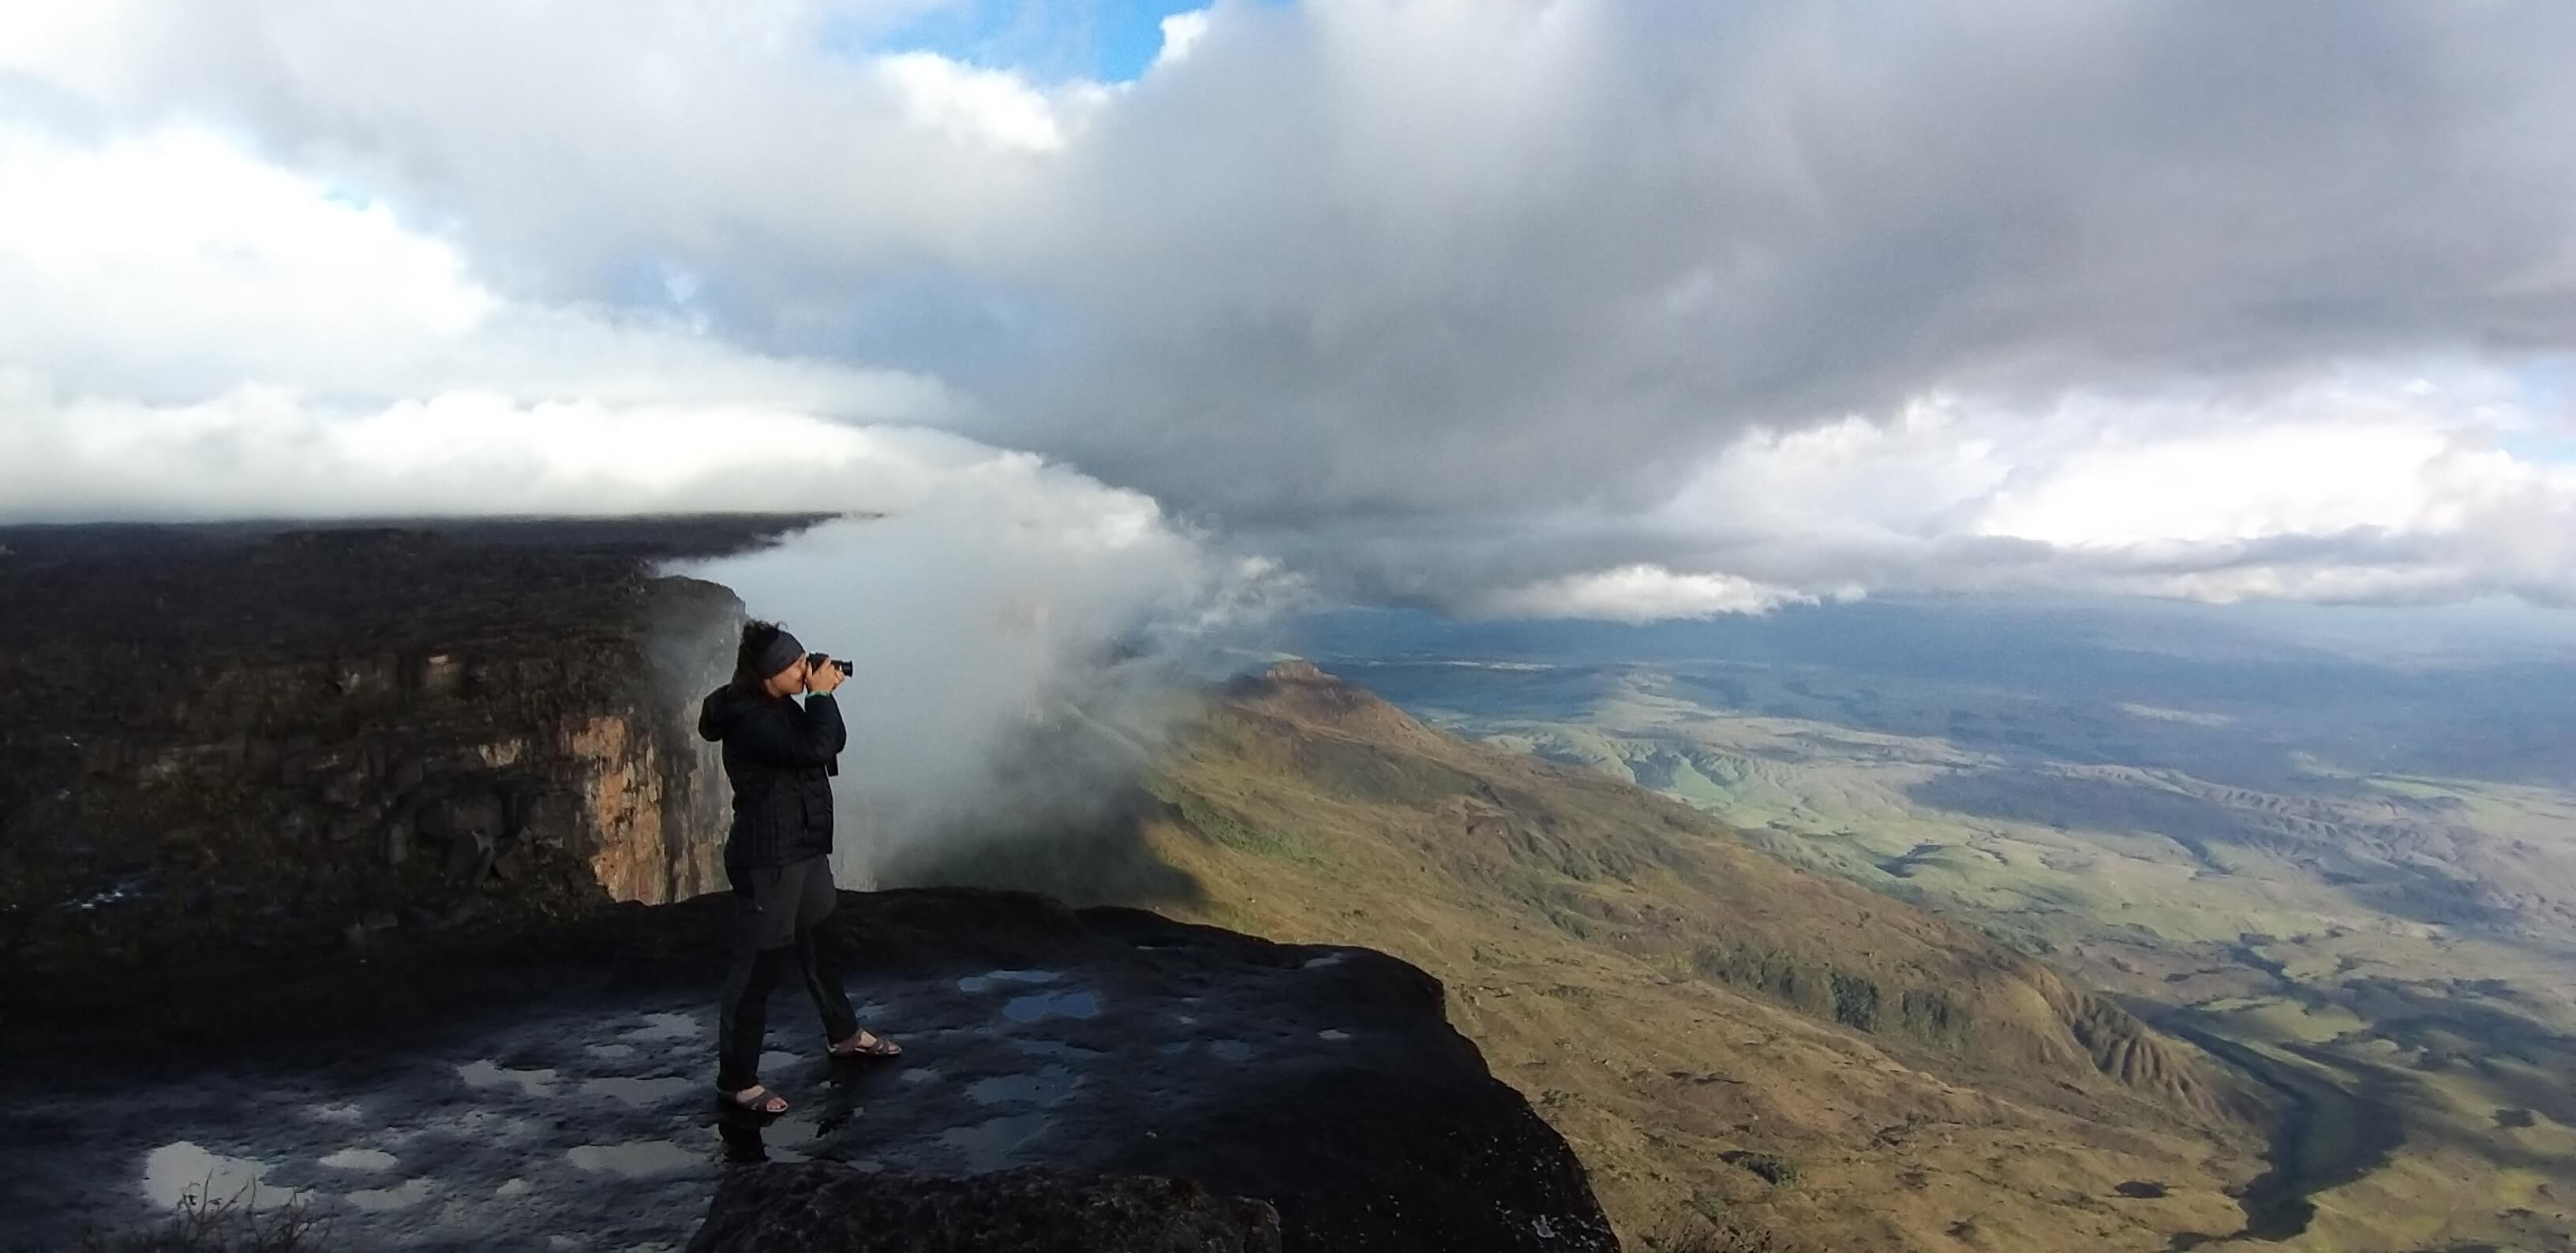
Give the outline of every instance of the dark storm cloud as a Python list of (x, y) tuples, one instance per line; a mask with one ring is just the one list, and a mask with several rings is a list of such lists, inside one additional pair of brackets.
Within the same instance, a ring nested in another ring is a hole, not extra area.
[(1681, 528), (1651, 513), (1747, 429), (1873, 417), (1936, 391), (2003, 408), (2233, 379), (2252, 391), (2342, 362), (2469, 358), (2502, 369), (2576, 346), (2576, 9), (2554, 3), (1917, 2), (1745, 6), (1564, 3), (1219, 5), (1198, 41), (1129, 86), (1056, 85), (828, 51), (817, 33), (870, 7), (341, 9), (244, 1), (130, 33), (85, 89), (135, 116), (223, 116), (281, 159), (380, 191), (463, 244), (492, 281), (523, 297), (680, 309), (752, 347), (932, 373), (965, 397), (953, 425), (984, 440), (1043, 451), (1307, 559), (1366, 595), (1466, 604), (1480, 590), (1642, 561), (1796, 586), (1980, 583), (2027, 562), (2116, 583), (2120, 560), (1976, 533), (1828, 536)]

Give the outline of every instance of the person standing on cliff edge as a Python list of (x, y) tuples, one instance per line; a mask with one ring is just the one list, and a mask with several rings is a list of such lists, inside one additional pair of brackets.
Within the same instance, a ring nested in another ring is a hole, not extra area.
[(816, 935), (838, 899), (830, 862), (833, 838), (832, 776), (848, 735), (833, 692), (846, 677), (840, 668), (804, 651), (803, 644), (777, 624), (754, 620), (743, 627), (733, 679), (704, 698), (697, 731), (706, 740), (719, 741), (732, 796), (732, 820), (722, 856), (736, 902), (731, 968), (721, 997), (718, 1086), (723, 1099), (748, 1112), (771, 1116), (786, 1112), (787, 1101), (761, 1084), (758, 1074), (768, 999), (791, 962), (822, 1019), (830, 1053), (835, 1058), (894, 1057), (901, 1047), (860, 1027), (842, 983), (837, 945), (816, 945)]

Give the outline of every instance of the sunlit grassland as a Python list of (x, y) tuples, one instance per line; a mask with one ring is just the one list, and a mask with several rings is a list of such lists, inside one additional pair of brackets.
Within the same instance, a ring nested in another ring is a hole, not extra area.
[[(1699, 702), (1670, 676), (1630, 675), (1594, 687), (1580, 707), (1453, 720), (1455, 729), (1544, 757), (1633, 779), (1735, 824), (1773, 854), (1948, 913), (2123, 995), (2151, 1015), (2163, 1006), (2333, 1086), (2390, 1102), (2407, 1140), (2360, 1178), (2317, 1192), (2315, 1223), (2289, 1247), (2360, 1252), (2576, 1238), (2576, 912), (2576, 794), (2520, 784), (2345, 769), (2312, 754), (2286, 754), (2287, 770), (2229, 772), (2229, 719), (2213, 711), (2123, 707), (2120, 714), (2154, 726), (2163, 763), (2192, 758), (2171, 736), (2206, 733), (2212, 781), (2166, 763), (2143, 769), (2109, 758), (2103, 718), (2081, 723), (2072, 743), (2054, 737), (2043, 708), (2019, 711), (1992, 693), (1947, 711), (1935, 707), (1957, 693), (1874, 680), (1865, 697), (1818, 681), (1728, 670), (1723, 707)], [(2304, 1131), (2320, 1148), (2352, 1133), (2325, 1117)], [(1866, 728), (1832, 720), (1837, 710), (1866, 714)]]
[[(1615, 1220), (1637, 1248), (1649, 1236), (1685, 1236), (1723, 1214), (1788, 1235), (1796, 1248), (1938, 1247), (1970, 1212), (1985, 1237), (2014, 1248), (2163, 1249), (2176, 1234), (2231, 1232), (2242, 1217), (2224, 1191), (2253, 1172), (2256, 1143), (2239, 1129), (2111, 1084), (2078, 1052), (2048, 1060), (2013, 1055), (2011, 1016), (2031, 1012), (2062, 1033), (2032, 988), (1914, 970), (1973, 938), (1834, 884), (1801, 879), (1743, 848), (1731, 832), (1650, 797), (1447, 740), (1419, 746), (1219, 712), (1165, 755), (1150, 785), (1159, 815), (1143, 824), (1151, 853), (1198, 884), (1194, 900), (1160, 906), (1182, 916), (1292, 941), (1367, 944), (1420, 964), (1448, 985), (1450, 1019), (1577, 1149)], [(1913, 1024), (1914, 988), (1945, 990), (1960, 1021), (1999, 1035), (1951, 1039), (1934, 1020)], [(1773, 1182), (1738, 1163), (1774, 1158), (1795, 1165), (1794, 1182)], [(2154, 1200), (2122, 1196), (2120, 1186), (2143, 1179), (2170, 1189)]]

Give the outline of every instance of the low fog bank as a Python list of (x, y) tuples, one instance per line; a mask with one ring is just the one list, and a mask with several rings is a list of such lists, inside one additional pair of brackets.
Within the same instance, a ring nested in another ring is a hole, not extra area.
[(1296, 587), (1265, 559), (1224, 553), (1168, 519), (1152, 499), (1028, 460), (967, 476), (891, 514), (831, 521), (757, 552), (672, 568), (734, 589), (754, 616), (782, 622), (811, 649), (852, 661), (855, 672), (839, 693), (851, 734), (835, 790), (838, 807), (837, 876), (845, 887), (888, 886), (957, 877), (990, 860), (1080, 857), (1086, 840), (1137, 800), (1136, 772), (1151, 760), (1190, 687), (1233, 668)]

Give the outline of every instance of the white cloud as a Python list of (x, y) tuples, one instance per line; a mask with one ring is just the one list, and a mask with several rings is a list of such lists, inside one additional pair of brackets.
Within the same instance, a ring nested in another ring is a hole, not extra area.
[(1651, 564), (1637, 564), (1528, 584), (1495, 592), (1473, 602), (1473, 609), (1491, 617), (1586, 618), (1638, 623), (1677, 618), (1702, 618), (1724, 614), (1763, 613), (1788, 603), (1813, 603), (1816, 597), (1726, 574), (1680, 574)]
[(453, 244), (311, 179), (259, 161), (203, 128), (167, 127), (84, 146), (17, 126), (0, 126), (0, 336), (0, 517), (189, 517), (511, 512), (601, 513), (673, 508), (880, 508), (901, 500), (927, 470), (1002, 455), (951, 435), (857, 427), (840, 421), (929, 419), (951, 402), (932, 379), (749, 352), (672, 321), (510, 300), (479, 281)]
[(444, 391), (379, 406), (336, 406), (290, 389), (252, 383), (194, 403), (153, 404), (124, 398), (62, 395), (26, 370), (0, 370), (0, 515), (13, 519), (311, 517), (491, 514), (606, 514), (698, 510), (888, 511), (917, 507), (947, 487), (1040, 459), (925, 429), (837, 423), (761, 405), (610, 403), (593, 400), (528, 400), (488, 391)]
[[(0, 21), (0, 347), (0, 514), (628, 508), (871, 498), (1032, 448), (1209, 523), (1274, 536), (1346, 590), (1476, 611), (1673, 617), (1865, 589), (2073, 588), (2211, 597), (2576, 599), (2568, 469), (2514, 451), (2514, 432), (2567, 428), (2519, 375), (2576, 351), (2576, 168), (2560, 132), (2576, 91), (2548, 53), (2576, 31), (2564, 6), (1927, 5), (1892, 28), (1825, 9), (1597, 4), (1221, 4), (1166, 19), (1155, 65), (1118, 89), (847, 45), (930, 0), (367, 5), (214, 0), (188, 5), (15, 6)], [(816, 448), (822, 468), (771, 474), (779, 444)]]
[(1207, 34), (1211, 24), (1211, 12), (1205, 8), (1169, 14), (1161, 19), (1158, 27), (1162, 41), (1155, 60), (1157, 66), (1171, 64), (1187, 56), (1192, 48)]
[(1051, 96), (1020, 76), (1007, 71), (969, 66), (933, 53), (911, 52), (879, 58), (878, 69), (898, 88), (903, 116), (913, 124), (933, 129), (964, 142), (1009, 150), (1049, 152), (1064, 148), (1069, 131), (1109, 97), (1101, 88), (1078, 86)]
[(403, 223), (391, 210), (259, 160), (206, 129), (174, 125), (87, 145), (0, 122), (0, 291), (0, 364), (35, 370), (69, 392), (195, 402), (253, 384), (334, 397), (388, 401), (456, 390), (486, 390), (527, 399), (661, 404), (765, 405), (854, 419), (924, 420), (948, 401), (938, 383), (915, 375), (752, 353), (666, 317), (510, 300), (477, 279), (454, 242)]
[(2446, 599), (2504, 590), (2556, 604), (2576, 599), (2576, 465), (2540, 463), (2508, 451), (2510, 436), (2563, 423), (2521, 379), (2490, 368), (2453, 363), (2418, 374), (2347, 370), (2248, 387), (2178, 388), (2156, 393), (2077, 393), (2041, 407), (1949, 396), (1920, 401), (1883, 423), (1854, 419), (1798, 432), (1755, 432), (1725, 451), (1652, 517), (1652, 531), (1755, 577), (1809, 590), (1857, 581), (1885, 590), (2079, 589), (2227, 601), (2257, 598), (2346, 601)]

